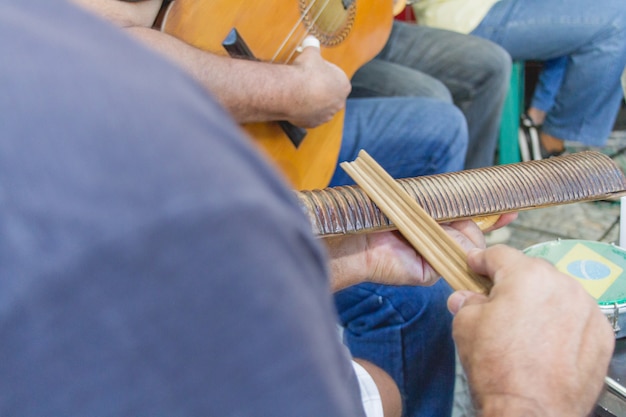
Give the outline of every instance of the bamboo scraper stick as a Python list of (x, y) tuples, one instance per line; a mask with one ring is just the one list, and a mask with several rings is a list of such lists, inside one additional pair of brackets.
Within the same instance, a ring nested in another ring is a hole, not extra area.
[(366, 193), (381, 210), (397, 227), (400, 232), (425, 259), (450, 285), (455, 290), (465, 289), (483, 293), (488, 293), (492, 285), (490, 280), (471, 271), (467, 265), (465, 253), (458, 243), (449, 236), (445, 231), (371, 156), (364, 151), (360, 151), (359, 156), (352, 162), (344, 162), (340, 165)]

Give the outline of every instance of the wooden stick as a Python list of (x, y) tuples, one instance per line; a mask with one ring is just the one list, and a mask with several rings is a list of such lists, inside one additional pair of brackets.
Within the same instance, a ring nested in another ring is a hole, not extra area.
[(488, 293), (492, 285), (491, 281), (471, 271), (467, 265), (466, 256), (463, 250), (427, 212), (370, 156), (364, 151), (360, 151), (359, 155), (355, 161), (342, 163), (341, 167), (347, 172), (381, 210), (398, 228), (403, 235), (426, 260), (451, 286), (455, 290), (465, 289), (483, 293)]

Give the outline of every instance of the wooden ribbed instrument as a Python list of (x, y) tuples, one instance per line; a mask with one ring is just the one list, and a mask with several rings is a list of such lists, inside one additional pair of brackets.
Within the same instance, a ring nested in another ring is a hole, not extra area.
[[(626, 178), (614, 161), (604, 154), (592, 150), (538, 161), (533, 161), (427, 176), (397, 180), (400, 184), (437, 222), (441, 222), (497, 215), (505, 213), (579, 202), (616, 198), (626, 194)], [(303, 210), (307, 213), (314, 233), (319, 236), (325, 236), (395, 229), (392, 223), (358, 186), (344, 186), (317, 190), (296, 192)]]

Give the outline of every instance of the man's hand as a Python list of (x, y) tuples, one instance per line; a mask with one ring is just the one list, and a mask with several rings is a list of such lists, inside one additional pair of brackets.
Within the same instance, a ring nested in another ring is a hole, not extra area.
[(477, 405), (483, 416), (587, 416), (599, 396), (614, 347), (614, 335), (610, 325), (595, 301), (576, 280), (560, 272), (546, 261), (529, 257), (514, 249), (499, 244), (489, 249), (471, 251), (468, 256), (468, 264), (475, 272), (493, 279), (494, 285), (489, 296), (463, 291), (454, 293), (448, 300), (449, 310), (456, 315), (453, 326), (453, 335)]
[[(331, 261), (331, 268), (332, 288), (336, 291), (346, 287), (366, 281), (390, 285), (433, 285), (440, 276), (433, 269), (397, 231), (387, 232), (370, 233), (333, 237), (324, 239), (327, 246)], [(466, 251), (475, 247), (484, 248), (485, 243), (483, 234), (474, 222), (468, 220), (456, 222), (443, 226), (446, 230)], [(517, 213), (510, 213), (502, 216), (493, 228), (501, 227), (516, 219)]]
[(334, 115), (345, 107), (347, 97), (351, 90), (350, 81), (344, 72), (337, 66), (323, 59), (318, 48), (314, 47), (306, 47), (294, 61), (292, 67), (296, 72), (292, 91), (294, 103), (290, 108), (291, 112), (286, 119), (298, 126), (309, 128), (328, 122)]

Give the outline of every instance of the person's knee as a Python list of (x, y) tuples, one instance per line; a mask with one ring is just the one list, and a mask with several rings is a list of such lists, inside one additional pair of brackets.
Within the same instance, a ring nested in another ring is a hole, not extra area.
[(349, 334), (359, 335), (361, 337), (375, 329), (381, 330), (385, 328), (394, 328), (404, 323), (403, 319), (387, 297), (387, 287), (380, 284), (363, 283), (337, 292), (334, 297), (341, 324), (347, 329)]
[(508, 83), (511, 74), (512, 60), (508, 52), (498, 45), (490, 42), (482, 45), (481, 52), (483, 59), (481, 60), (486, 81), (489, 82), (495, 86), (499, 86), (506, 89), (508, 88)]
[(451, 93), (447, 86), (440, 80), (429, 75), (413, 69), (394, 64), (389, 64), (395, 68), (394, 78), (401, 80), (396, 87), (394, 92), (396, 96), (405, 97), (424, 97), (451, 104), (453, 103), (453, 98)]
[(437, 321), (439, 329), (447, 329), (451, 323), (452, 317), (448, 311), (447, 306), (447, 300), (452, 291), (449, 285), (444, 280), (440, 280), (428, 287), (410, 286), (400, 287), (400, 289), (391, 289), (387, 297), (388, 301), (395, 307), (404, 320), (404, 325), (419, 326), (428, 326)]
[(339, 292), (335, 296), (336, 305), (343, 324), (353, 332), (362, 335), (373, 328), (380, 329), (387, 327), (396, 329), (417, 322), (423, 322), (443, 315), (451, 320), (447, 307), (447, 299), (452, 292), (450, 287), (445, 281), (441, 280), (429, 287), (413, 286), (388, 286), (380, 284), (361, 284)]
[(453, 98), (451, 93), (447, 87), (440, 81), (434, 78), (430, 79), (428, 83), (423, 83), (421, 86), (421, 91), (415, 96), (421, 95), (421, 96), (430, 98), (446, 103), (453, 104)]
[(439, 137), (446, 149), (451, 152), (459, 152), (466, 153), (468, 142), (468, 130), (467, 121), (461, 110), (455, 106), (447, 106), (441, 103), (436, 110), (441, 116), (444, 121), (443, 125), (437, 126), (440, 130)]
[[(468, 136), (466, 119), (462, 111), (455, 105), (442, 100), (430, 99), (419, 99), (421, 100), (406, 101), (400, 110), (403, 114), (399, 116), (409, 120), (420, 120), (420, 123), (413, 123), (411, 128), (406, 123), (406, 129), (410, 129), (414, 134), (424, 138), (432, 139), (437, 146), (450, 146), (454, 144), (461, 146), (466, 146)], [(410, 131), (405, 133), (410, 135)]]
[(428, 120), (437, 120), (437, 122), (430, 124), (429, 138), (434, 138), (431, 145), (428, 163), (430, 164), (428, 171), (432, 173), (438, 173), (458, 171), (463, 169), (464, 162), (467, 152), (469, 141), (468, 125), (465, 116), (458, 107), (440, 102), (432, 105), (430, 110), (436, 114), (433, 119), (425, 118)]
[(429, 100), (425, 103), (420, 103), (424, 107), (419, 110), (420, 118), (423, 122), (419, 124), (418, 130), (409, 131), (405, 132), (405, 138), (412, 138), (412, 142), (421, 143), (421, 148), (427, 153), (422, 153), (421, 157), (427, 166), (425, 172), (429, 174), (455, 171), (462, 169), (468, 145), (469, 137), (467, 122), (461, 110), (455, 105), (436, 100)]

